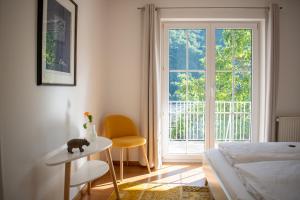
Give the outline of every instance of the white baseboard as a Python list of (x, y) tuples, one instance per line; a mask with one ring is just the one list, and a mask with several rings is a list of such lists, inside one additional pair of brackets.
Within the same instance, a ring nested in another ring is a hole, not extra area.
[(187, 163), (202, 163), (202, 153), (201, 155), (197, 154), (199, 155), (193, 155), (177, 154), (171, 154), (167, 155), (163, 156), (163, 157), (162, 161), (165, 162), (170, 162)]

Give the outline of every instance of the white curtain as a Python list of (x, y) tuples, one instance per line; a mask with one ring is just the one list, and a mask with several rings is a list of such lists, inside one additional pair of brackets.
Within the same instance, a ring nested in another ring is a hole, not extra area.
[(267, 34), (267, 41), (266, 45), (267, 49), (266, 70), (266, 89), (265, 124), (265, 128), (264, 132), (265, 132), (267, 141), (276, 141), (276, 118), (277, 96), (278, 85), (279, 67), (279, 13), (280, 7), (276, 4), (271, 4), (268, 15)]
[[(159, 20), (158, 13), (155, 8), (155, 5), (149, 4), (144, 7), (143, 13), (143, 35), (142, 58), (142, 65), (141, 100), (141, 132), (143, 136), (147, 138), (147, 153), (150, 165), (152, 167), (159, 169), (161, 165), (161, 155), (160, 118), (160, 67), (159, 63), (160, 59), (159, 48)], [(141, 153), (140, 156), (140, 163), (144, 165), (145, 164)]]

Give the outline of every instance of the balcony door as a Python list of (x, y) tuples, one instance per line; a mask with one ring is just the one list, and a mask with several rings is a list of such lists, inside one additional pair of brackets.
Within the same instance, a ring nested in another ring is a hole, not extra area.
[(239, 142), (251, 142), (257, 137), (253, 132), (257, 125), (256, 110), (258, 100), (257, 61), (258, 57), (257, 40), (257, 24), (253, 23), (182, 23), (172, 23), (163, 23), (163, 84), (162, 88), (163, 122), (163, 159), (167, 161), (176, 160), (195, 160), (207, 149), (215, 147), (220, 142), (232, 141)]

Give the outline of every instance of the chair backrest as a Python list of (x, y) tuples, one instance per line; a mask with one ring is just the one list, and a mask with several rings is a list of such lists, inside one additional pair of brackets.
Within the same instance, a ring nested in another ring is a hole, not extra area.
[(103, 124), (102, 135), (109, 138), (114, 138), (128, 136), (134, 136), (138, 135), (138, 131), (137, 128), (134, 123), (131, 119), (123, 115), (109, 115), (104, 118)]

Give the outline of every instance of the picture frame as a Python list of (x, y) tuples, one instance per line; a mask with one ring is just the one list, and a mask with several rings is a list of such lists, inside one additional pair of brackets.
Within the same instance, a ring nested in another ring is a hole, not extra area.
[(37, 21), (38, 25), (37, 30), (37, 85), (45, 85), (68, 86), (76, 86), (76, 79), (77, 33), (77, 25), (78, 5), (72, 0), (38, 0), (38, 17)]

